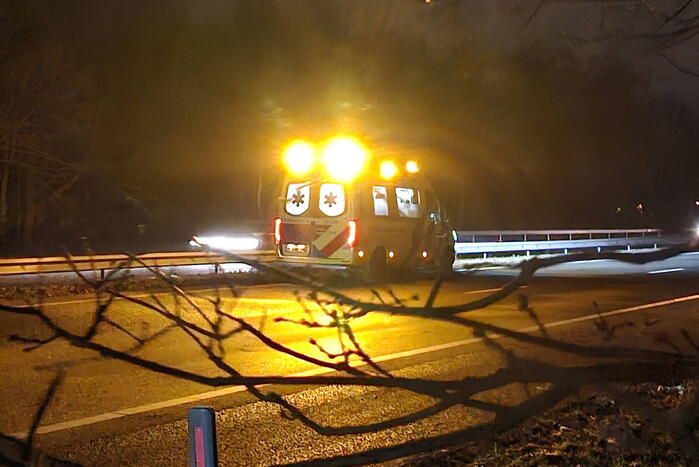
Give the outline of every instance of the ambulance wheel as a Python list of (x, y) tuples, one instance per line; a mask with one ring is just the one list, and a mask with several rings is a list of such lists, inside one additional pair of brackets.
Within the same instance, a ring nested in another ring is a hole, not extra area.
[(386, 281), (389, 279), (389, 270), (387, 262), (386, 253), (385, 249), (382, 247), (375, 248), (375, 250), (369, 260), (364, 265), (362, 269), (362, 278), (365, 283), (376, 283)]
[(455, 253), (453, 247), (447, 247), (438, 260), (436, 266), (436, 274), (440, 274), (445, 276), (450, 275), (453, 271), (453, 264), (455, 260)]

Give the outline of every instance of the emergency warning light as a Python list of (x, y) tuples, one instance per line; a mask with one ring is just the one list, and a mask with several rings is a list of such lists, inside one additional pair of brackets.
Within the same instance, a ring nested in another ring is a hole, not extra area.
[(398, 168), (394, 162), (390, 160), (386, 160), (381, 163), (379, 168), (380, 176), (385, 180), (391, 180), (396, 176), (398, 172)]
[(315, 148), (311, 143), (300, 140), (296, 140), (286, 147), (283, 158), (287, 171), (294, 176), (302, 176), (308, 174), (312, 170), (315, 163)]
[(417, 163), (413, 160), (408, 160), (410, 161), (407, 161), (405, 166), (408, 173), (414, 174), (418, 172), (419, 172), (419, 167)]
[(341, 181), (348, 182), (354, 180), (363, 170), (368, 156), (368, 152), (360, 142), (353, 138), (343, 136), (330, 139), (325, 145), (322, 151), (322, 161), (328, 175), (332, 178)]
[[(366, 168), (370, 154), (364, 145), (357, 138), (346, 136), (337, 136), (329, 139), (317, 150), (313, 143), (303, 140), (292, 141), (283, 151), (283, 161), (288, 173), (295, 177), (301, 177), (313, 173), (324, 172), (326, 176), (339, 182), (353, 182)], [(408, 174), (416, 174), (420, 169), (416, 161), (409, 160), (399, 168), (398, 164), (392, 160), (383, 160), (378, 166), (378, 175), (385, 180), (391, 180), (398, 176), (403, 170)]]

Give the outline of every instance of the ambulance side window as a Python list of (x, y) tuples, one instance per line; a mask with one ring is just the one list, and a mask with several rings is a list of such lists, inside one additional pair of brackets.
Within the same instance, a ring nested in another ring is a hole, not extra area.
[(320, 185), (319, 198), (319, 207), (322, 213), (328, 216), (333, 217), (341, 215), (345, 210), (345, 194), (343, 186), (341, 184), (329, 183), (324, 183)]
[(375, 216), (388, 216), (389, 214), (387, 190), (385, 186), (372, 186), (372, 193), (374, 212)]
[(310, 192), (310, 183), (290, 183), (288, 186), (286, 198), (285, 209), (289, 214), (297, 216), (302, 214), (308, 210), (310, 203), (309, 204)]
[(403, 187), (396, 187), (395, 189), (398, 207), (399, 216), (404, 217), (415, 218), (419, 217), (420, 203), (420, 195), (419, 190)]

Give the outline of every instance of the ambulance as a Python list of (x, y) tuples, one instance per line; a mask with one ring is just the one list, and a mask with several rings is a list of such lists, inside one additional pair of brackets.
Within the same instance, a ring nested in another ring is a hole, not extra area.
[(412, 272), (420, 270), (450, 272), (454, 258), (454, 232), (434, 191), (425, 177), (421, 175), (419, 163), (415, 159), (375, 158), (361, 142), (352, 137), (338, 136), (316, 145), (307, 141), (296, 140), (287, 146), (282, 157), (286, 172), (274, 225), (274, 237), (278, 260), (285, 264), (312, 267), (337, 267), (345, 269), (368, 281), (383, 280), (395, 276), (396, 272)]

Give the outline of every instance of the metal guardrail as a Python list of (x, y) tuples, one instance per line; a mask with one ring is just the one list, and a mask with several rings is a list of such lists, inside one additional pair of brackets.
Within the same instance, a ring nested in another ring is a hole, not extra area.
[(626, 230), (622, 229), (572, 229), (570, 230), (513, 230), (491, 231), (457, 231), (458, 242), (474, 242), (478, 239), (490, 237), (497, 237), (498, 241), (502, 241), (506, 238), (517, 237), (522, 237), (523, 241), (536, 239), (532, 237), (545, 237), (545, 240), (561, 240), (565, 239), (570, 240), (585, 238), (621, 238), (655, 236), (660, 237), (663, 233), (657, 229), (630, 229)]
[(588, 230), (535, 230), (517, 231), (513, 230), (505, 231), (458, 231), (457, 236), (458, 240), (455, 246), (456, 255), (493, 254), (508, 252), (514, 253), (547, 251), (565, 254), (572, 250), (596, 249), (627, 249), (644, 247), (655, 248), (661, 246), (681, 243), (687, 239), (681, 237), (664, 235), (657, 229), (634, 229), (630, 230), (612, 229), (590, 229)]
[[(130, 262), (130, 257), (123, 254), (117, 254), (63, 257), (19, 258), (10, 258), (0, 259), (0, 276), (60, 272), (69, 272), (75, 269), (82, 271), (105, 271), (123, 267), (133, 268), (144, 267), (144, 265), (158, 267), (197, 265), (211, 265), (233, 263), (230, 259), (214, 253), (201, 251), (193, 252), (175, 252), (149, 253), (137, 256), (142, 263), (136, 262)], [(271, 250), (256, 250), (252, 251), (234, 251), (233, 253), (260, 261), (269, 261), (275, 257), (275, 252)]]
[[(656, 247), (681, 243), (687, 239), (681, 236), (664, 236), (660, 231), (652, 229), (618, 230), (590, 229), (592, 230), (554, 230), (458, 231), (455, 249), (457, 255), (485, 255), (509, 252), (513, 253), (546, 251), (566, 254), (572, 250), (591, 249), (628, 249), (642, 247)], [(0, 259), (0, 276), (62, 272), (69, 272), (75, 269), (82, 271), (100, 271), (101, 273), (121, 267), (142, 268), (143, 264), (133, 262), (129, 263), (129, 256), (121, 254), (64, 257), (14, 258)], [(137, 256), (146, 266), (171, 267), (197, 265), (213, 265), (217, 272), (220, 265), (236, 263), (230, 259), (211, 252), (201, 251), (150, 253)], [(277, 257), (274, 250), (233, 251), (233, 253), (260, 261), (272, 261)]]

